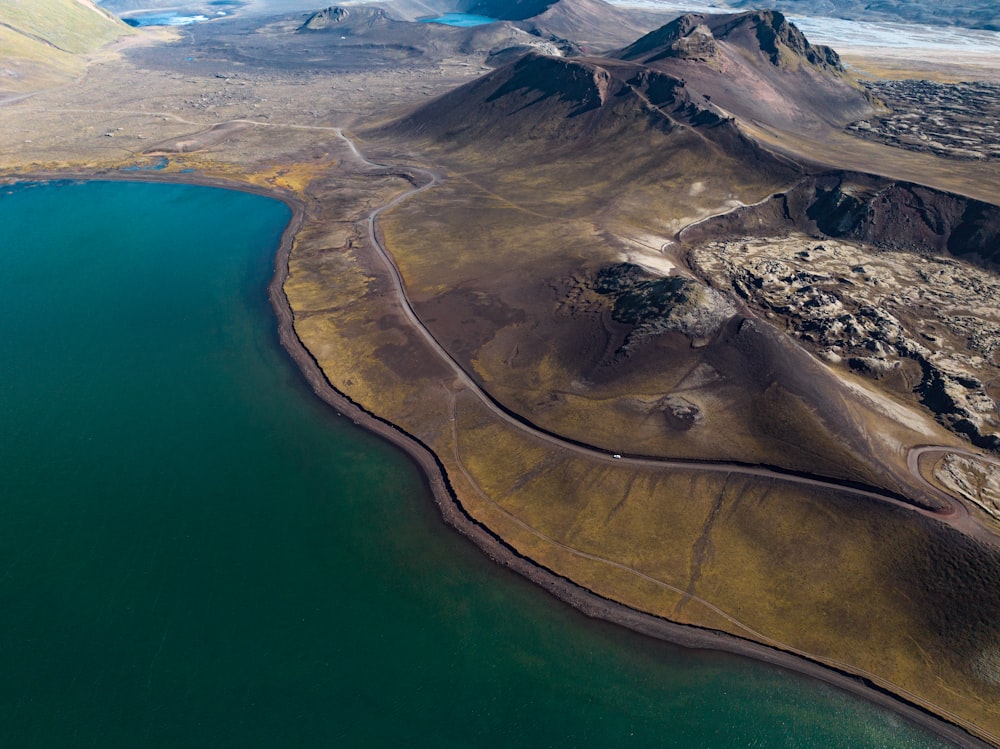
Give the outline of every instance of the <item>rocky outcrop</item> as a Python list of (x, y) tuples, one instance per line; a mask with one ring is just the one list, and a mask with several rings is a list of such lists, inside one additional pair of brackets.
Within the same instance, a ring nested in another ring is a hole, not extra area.
[(953, 453), (948, 453), (933, 468), (934, 477), (951, 491), (976, 504), (997, 520), (1000, 520), (1000, 466), (993, 462), (970, 456)]
[(689, 14), (680, 17), (660, 28), (648, 33), (620, 51), (618, 55), (621, 59), (648, 62), (672, 56), (685, 56), (678, 52), (685, 46), (682, 41), (693, 36), (697, 39), (691, 46), (701, 44), (706, 37), (710, 43), (710, 56), (714, 56), (716, 49), (711, 31), (704, 22), (705, 16)]
[(349, 27), (352, 33), (356, 32), (359, 25), (369, 31), (375, 28), (387, 26), (396, 21), (383, 8), (362, 6), (349, 9), (338, 6), (332, 6), (314, 13), (299, 27), (298, 31), (303, 32), (343, 31), (344, 27)]
[(856, 374), (882, 381), (891, 390), (910, 393), (935, 414), (939, 421), (977, 446), (1000, 450), (1000, 417), (988, 386), (1000, 373), (1000, 278), (959, 261), (895, 251), (875, 252), (858, 243), (814, 239), (794, 234), (789, 237), (746, 238), (705, 244), (691, 251), (690, 260), (701, 274), (726, 285), (745, 301), (816, 352), (824, 361), (845, 366)]
[(619, 52), (621, 59), (650, 63), (669, 58), (708, 60), (716, 58), (720, 52), (717, 42), (728, 43), (749, 52), (760, 53), (776, 67), (796, 67), (801, 60), (814, 67), (843, 75), (845, 71), (836, 52), (829, 47), (811, 44), (798, 28), (777, 11), (754, 11), (749, 13), (722, 15), (690, 14), (685, 15), (646, 35)]
[(880, 248), (939, 253), (980, 260), (990, 264), (1000, 263), (1000, 207), (914, 184), (846, 175), (835, 175), (817, 181), (804, 215), (828, 236), (858, 240)]
[(804, 58), (809, 64), (841, 73), (845, 71), (836, 52), (829, 47), (821, 45), (812, 45), (795, 25), (788, 22), (784, 15), (777, 11), (758, 11), (737, 19), (732, 26), (723, 31), (723, 37), (727, 36), (742, 23), (752, 27), (754, 35), (759, 44), (761, 50), (765, 52), (772, 63), (777, 66), (792, 64), (796, 58)]
[(616, 322), (632, 326), (622, 349), (626, 352), (646, 339), (664, 333), (678, 333), (695, 340), (707, 339), (717, 333), (724, 323), (736, 314), (736, 309), (723, 295), (700, 283), (680, 276), (660, 277), (651, 276), (639, 266), (629, 263), (622, 263), (603, 268), (593, 282), (594, 291), (612, 300), (612, 317)]
[(341, 23), (347, 19), (350, 15), (348, 9), (341, 7), (328, 7), (328, 8), (315, 12), (301, 25), (300, 30), (309, 31), (322, 31)]
[(829, 126), (840, 128), (852, 121), (871, 116), (877, 109), (875, 101), (847, 73), (833, 49), (810, 43), (798, 28), (777, 11), (755, 11), (749, 13), (720, 15), (688, 14), (642, 37), (615, 54), (620, 59), (642, 64), (686, 81), (689, 87), (738, 117), (792, 130), (814, 130)]
[(718, 218), (694, 226), (684, 232), (682, 238), (689, 243), (730, 236), (755, 235), (774, 235), (792, 228), (810, 234), (863, 242), (875, 248), (956, 256), (992, 267), (1000, 266), (1000, 206), (923, 186), (870, 175), (845, 172), (832, 172), (804, 178), (793, 188), (760, 204), (739, 209)]

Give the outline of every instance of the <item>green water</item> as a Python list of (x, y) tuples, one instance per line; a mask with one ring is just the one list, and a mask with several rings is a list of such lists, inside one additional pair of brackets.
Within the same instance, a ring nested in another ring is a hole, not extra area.
[(279, 347), (265, 294), (272, 256), (289, 211), (277, 201), (234, 192), (186, 186), (94, 182), (23, 187), (0, 194), (0, 597), (0, 747), (859, 747), (934, 746), (934, 741), (892, 715), (819, 684), (735, 657), (683, 651), (584, 618), (492, 563), (440, 522), (417, 472), (402, 455), (318, 404)]

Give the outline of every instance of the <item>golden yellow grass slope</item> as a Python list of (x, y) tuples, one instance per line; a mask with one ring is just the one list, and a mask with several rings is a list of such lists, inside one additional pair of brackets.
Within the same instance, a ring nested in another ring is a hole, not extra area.
[(0, 0), (0, 93), (21, 93), (45, 86), (80, 72), (85, 64), (82, 56), (132, 31), (127, 25), (89, 0)]

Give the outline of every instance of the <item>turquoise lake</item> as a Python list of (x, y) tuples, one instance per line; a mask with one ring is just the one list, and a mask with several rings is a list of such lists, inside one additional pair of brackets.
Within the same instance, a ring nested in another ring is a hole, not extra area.
[(585, 618), (493, 563), (442, 523), (417, 471), (405, 456), (319, 404), (279, 345), (265, 289), (288, 208), (260, 196), (203, 187), (115, 182), (59, 183), (0, 189), (0, 363), (0, 463), (0, 747), (926, 747), (938, 742), (895, 716), (821, 684), (740, 658), (679, 649)]
[(430, 23), (436, 23), (459, 27), (473, 27), (496, 22), (498, 19), (479, 15), (463, 13), (447, 13), (441, 16), (425, 19), (421, 19), (421, 22)]
[(147, 13), (126, 17), (123, 19), (127, 24), (137, 27), (166, 26), (185, 26), (210, 20), (207, 15), (182, 15), (175, 12), (171, 11), (160, 13)]

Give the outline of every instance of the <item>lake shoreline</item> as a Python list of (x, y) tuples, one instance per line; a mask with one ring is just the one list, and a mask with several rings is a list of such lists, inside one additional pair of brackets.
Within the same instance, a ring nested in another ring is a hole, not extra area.
[(280, 200), (292, 212), (274, 256), (272, 276), (267, 288), (268, 297), (278, 323), (278, 340), (317, 396), (342, 415), (403, 451), (419, 468), (445, 521), (473, 543), (496, 563), (513, 570), (591, 618), (601, 619), (650, 637), (688, 648), (714, 650), (747, 657), (815, 678), (893, 712), (948, 741), (961, 746), (990, 746), (959, 726), (934, 713), (864, 679), (804, 657), (721, 632), (675, 623), (634, 609), (602, 597), (520, 554), (493, 532), (467, 514), (449, 483), (442, 462), (427, 446), (398, 427), (357, 405), (330, 384), (316, 360), (294, 332), (294, 315), (284, 291), (290, 255), (296, 236), (306, 221), (305, 203), (298, 195), (272, 188), (193, 174), (53, 172), (5, 175), (0, 183), (11, 185), (23, 182), (102, 181), (186, 184), (240, 191)]

